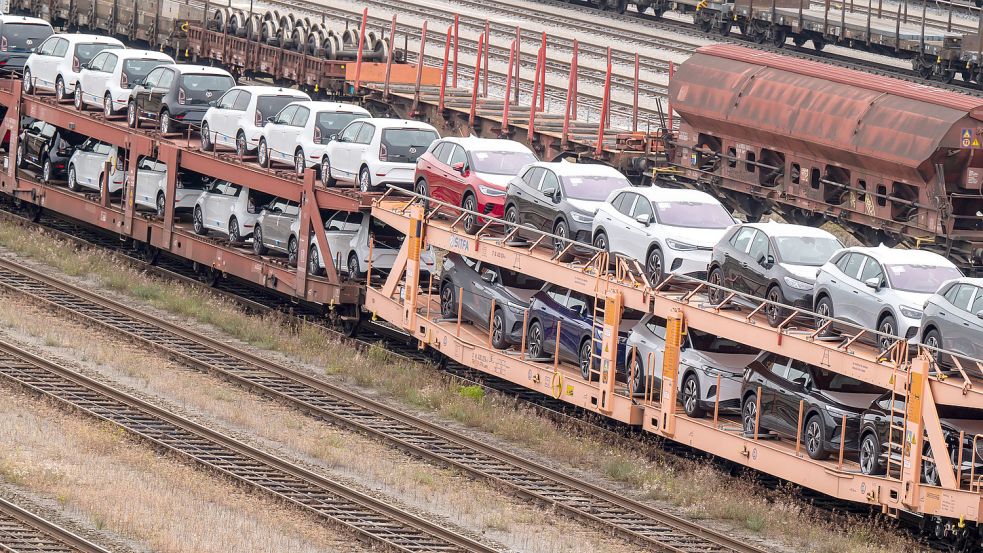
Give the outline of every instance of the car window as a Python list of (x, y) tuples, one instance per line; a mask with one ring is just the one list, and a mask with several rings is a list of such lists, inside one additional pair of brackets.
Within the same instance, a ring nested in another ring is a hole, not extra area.
[[(160, 66), (169, 63), (165, 60), (153, 59), (135, 59), (130, 59), (124, 60), (122, 65), (121, 74), (125, 78), (121, 84), (124, 86), (134, 83), (140, 83), (151, 71)], [(172, 75), (171, 80), (174, 80)]]
[(689, 328), (686, 333), (685, 344), (699, 351), (722, 354), (743, 354), (754, 355), (761, 352), (754, 348), (709, 332), (702, 331), (694, 328)]
[(299, 127), (304, 127), (306, 124), (310, 114), (310, 109), (306, 107), (301, 106), (297, 106), (296, 112), (290, 123), (292, 126)]
[(58, 57), (64, 57), (68, 50), (69, 44), (66, 39), (59, 39), (55, 45), (51, 55)]
[(956, 296), (959, 290), (962, 285), (958, 283), (954, 283), (948, 287), (944, 293), (942, 293), (943, 297), (948, 301), (954, 305), (956, 301)]
[(7, 45), (8, 51), (17, 52), (29, 52), (35, 44), (39, 44), (53, 33), (50, 24), (21, 23), (9, 22), (2, 25), (2, 32), (4, 41)]
[(853, 253), (850, 256), (845, 265), (843, 272), (850, 278), (857, 279), (866, 256), (861, 254)]
[(55, 37), (50, 37), (42, 43), (37, 52), (41, 55), (51, 55), (52, 52), (59, 39)]
[(284, 215), (291, 216), (298, 216), (300, 209), (298, 203), (289, 201), (284, 203), (282, 207)]
[(537, 189), (545, 171), (542, 167), (533, 167), (528, 169), (523, 176), (523, 181), (532, 188)]
[(817, 368), (814, 373), (815, 383), (818, 389), (826, 391), (847, 393), (870, 394), (876, 394), (881, 393), (883, 389), (875, 385), (854, 379), (850, 377), (824, 369)]
[[(117, 45), (102, 43), (80, 43), (75, 45), (74, 54), (79, 61), (79, 63), (86, 63), (91, 60), (94, 56), (103, 51), (109, 49), (117, 49), (122, 47)], [(55, 53), (57, 56), (58, 51), (57, 47)]]
[(240, 90), (230, 90), (223, 95), (218, 102), (217, 107), (221, 109), (232, 109), (234, 104), (240, 93)]
[(635, 204), (638, 200), (639, 196), (637, 194), (627, 193), (622, 193), (623, 200), (619, 208), (618, 211), (626, 216), (630, 216)]
[(798, 361), (792, 361), (789, 366), (787, 375), (785, 378), (789, 381), (804, 386), (806, 386), (811, 378), (808, 371), (808, 368)]
[(951, 300), (954, 306), (960, 309), (968, 310), (974, 294), (977, 289), (975, 286), (964, 284), (957, 285), (958, 289), (954, 295), (954, 298)]
[(646, 328), (655, 335), (660, 338), (664, 339), (666, 332), (666, 320), (660, 317), (653, 317), (645, 323)]
[(731, 243), (737, 251), (746, 253), (747, 252), (756, 233), (756, 230), (750, 227), (743, 227), (731, 238)]
[(245, 111), (247, 109), (252, 97), (252, 93), (242, 90), (241, 89), (232, 106), (233, 110), (241, 111)]
[(560, 287), (552, 287), (547, 291), (547, 295), (557, 303), (562, 306), (565, 306), (567, 302), (567, 297), (569, 293), (567, 289)]
[(104, 61), (100, 69), (105, 72), (113, 72), (118, 62), (118, 56), (114, 54), (107, 54)]
[(467, 155), (464, 149), (460, 146), (456, 146), (453, 150), (448, 164), (452, 167), (459, 163), (467, 165)]
[(593, 304), (591, 298), (579, 292), (571, 291), (567, 303), (567, 308), (576, 313), (582, 316), (592, 316)]
[(505, 286), (513, 288), (519, 288), (529, 290), (541, 289), (545, 281), (508, 269), (498, 268), (501, 279), (501, 283)]
[(144, 81), (144, 86), (151, 88), (156, 87), (164, 70), (162, 69), (156, 69), (149, 73)]
[(357, 135), (363, 124), (362, 122), (354, 122), (345, 128), (341, 135), (341, 139), (346, 142), (354, 142)]
[(240, 185), (230, 183), (226, 183), (226, 184), (222, 191), (224, 195), (228, 196), (232, 196), (234, 197), (239, 195), (242, 189)]
[(371, 142), (373, 135), (375, 131), (375, 126), (371, 124), (367, 123), (363, 123), (360, 129), (356, 138), (355, 137), (355, 142), (359, 144), (368, 144)]
[(100, 53), (99, 55), (95, 56), (89, 65), (89, 69), (95, 71), (99, 71), (103, 69), (103, 66), (107, 59), (108, 53)]
[(839, 256), (839, 257), (835, 262), (836, 267), (840, 270), (845, 273), (847, 268), (847, 264), (849, 263), (850, 257), (854, 254), (847, 252)]
[(141, 157), (138, 161), (137, 170), (153, 170), (154, 162), (152, 158), (148, 157)]
[(983, 312), (983, 289), (976, 287), (976, 292), (974, 300), (972, 301), (972, 305), (970, 310), (973, 314)]
[(39, 134), (45, 123), (42, 121), (33, 121), (29, 126), (27, 130), (28, 134)]
[(654, 214), (651, 203), (645, 198), (639, 195), (635, 195), (637, 196), (633, 210), (631, 213), (631, 217), (636, 219), (640, 216), (647, 215), (650, 222), (654, 219)]
[(277, 124), (290, 124), (299, 106), (293, 105), (289, 105), (282, 110), (276, 116), (274, 122)]
[(556, 192), (559, 187), (559, 181), (554, 172), (548, 170), (544, 170), (544, 177), (540, 186), (540, 189), (543, 194), (549, 196)]
[(449, 155), (453, 147), (454, 146), (450, 144), (445, 142), (440, 142), (435, 145), (433, 149), (433, 155), (436, 160), (442, 163), (446, 164)]
[(322, 111), (317, 113), (316, 118), (316, 130), (320, 131), (322, 137), (326, 138), (339, 133), (348, 124), (357, 119), (368, 117), (368, 115), (360, 113), (345, 112)]
[(748, 252), (749, 257), (756, 262), (766, 261), (768, 256), (769, 246), (768, 238), (763, 232), (755, 230)]
[(112, 153), (113, 147), (108, 144), (99, 142), (94, 146), (93, 151), (98, 154), (108, 155)]
[(46, 123), (41, 127), (40, 132), (41, 136), (51, 139), (55, 135), (57, 128), (50, 124)]
[(785, 357), (775, 355), (771, 355), (768, 359), (765, 360), (765, 367), (773, 374), (783, 379), (786, 378), (788, 371), (789, 359)]
[(861, 276), (860, 280), (864, 282), (870, 279), (877, 278), (879, 282), (883, 277), (883, 272), (879, 263), (868, 256), (864, 256), (867, 257)]
[(158, 88), (170, 88), (173, 82), (174, 78), (174, 72), (169, 70), (163, 70), (159, 81), (157, 85)]

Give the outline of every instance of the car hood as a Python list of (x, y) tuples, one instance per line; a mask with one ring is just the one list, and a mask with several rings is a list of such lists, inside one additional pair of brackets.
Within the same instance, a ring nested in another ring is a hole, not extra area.
[(983, 434), (983, 421), (971, 419), (958, 419), (946, 418), (941, 420), (942, 422), (952, 427), (956, 432), (963, 431), (971, 440), (973, 435), (979, 434)]
[(504, 175), (488, 173), (483, 173), (475, 172), (474, 174), (477, 179), (487, 184), (494, 186), (503, 190), (505, 189), (514, 176), (510, 175)]
[(781, 266), (793, 276), (797, 279), (809, 283), (815, 283), (816, 278), (819, 267), (806, 265), (801, 265), (782, 263)]
[(504, 291), (515, 299), (527, 306), (531, 302), (533, 297), (539, 289), (527, 289), (511, 287), (503, 287)]
[(904, 291), (894, 289), (891, 291), (897, 299), (899, 304), (911, 307), (917, 310), (921, 311), (925, 302), (934, 294), (930, 293), (923, 293)]
[(882, 393), (857, 393), (824, 391), (818, 392), (822, 395), (843, 407), (860, 412), (870, 407), (873, 402), (881, 397)]
[(571, 206), (577, 210), (592, 214), (605, 202), (601, 201), (594, 201), (577, 199), (567, 198), (566, 202)]
[(682, 353), (682, 359), (691, 364), (706, 366), (735, 373), (742, 372), (748, 364), (752, 362), (758, 355), (752, 354), (733, 354), (717, 353), (695, 350), (687, 350)]
[(665, 236), (670, 239), (676, 240), (702, 248), (710, 250), (719, 242), (726, 232), (727, 228), (721, 229), (691, 228), (682, 227), (664, 226), (665, 232)]

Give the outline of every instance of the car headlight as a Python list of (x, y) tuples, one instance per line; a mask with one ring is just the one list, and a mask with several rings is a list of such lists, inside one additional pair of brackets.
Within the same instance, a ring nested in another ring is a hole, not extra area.
[(825, 408), (828, 413), (839, 423), (845, 414), (848, 418), (855, 413), (830, 406), (826, 406)]
[(687, 243), (671, 239), (667, 239), (666, 242), (667, 246), (672, 249), (682, 251), (696, 250), (698, 246)]
[(593, 214), (589, 214), (581, 212), (573, 211), (570, 214), (571, 218), (575, 221), (582, 224), (588, 224), (592, 223), (593, 219)]
[(785, 276), (783, 279), (786, 284), (792, 288), (798, 290), (813, 290), (813, 284), (809, 283), (789, 277), (790, 276)]
[(511, 310), (516, 313), (523, 313), (526, 308), (525, 306), (516, 303), (510, 302), (507, 303), (507, 304), (510, 310)]
[(487, 196), (492, 196), (496, 197), (505, 196), (506, 192), (504, 190), (497, 188), (483, 185), (479, 185), (479, 189), (481, 193)]
[(922, 318), (922, 311), (916, 308), (907, 306), (900, 306), (899, 309), (902, 315), (908, 318), (919, 320)]

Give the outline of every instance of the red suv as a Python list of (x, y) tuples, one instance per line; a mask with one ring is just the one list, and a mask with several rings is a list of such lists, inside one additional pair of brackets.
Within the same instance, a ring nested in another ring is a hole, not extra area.
[[(437, 139), (418, 160), (414, 180), (417, 193), (475, 212), (502, 218), (506, 187), (525, 165), (538, 161), (530, 149), (515, 141), (500, 139), (487, 139), (474, 137), (462, 138), (452, 138)], [(466, 233), (474, 233), (479, 230), (481, 222), (477, 216), (467, 216), (463, 222)]]

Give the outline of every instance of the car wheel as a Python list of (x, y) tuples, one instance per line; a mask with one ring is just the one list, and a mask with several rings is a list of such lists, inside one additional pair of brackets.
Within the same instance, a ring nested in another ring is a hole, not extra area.
[(425, 197), (429, 197), (429, 187), (427, 181), (422, 178), (417, 181), (415, 189), (415, 193), (421, 196)]
[(347, 268), (349, 277), (353, 279), (361, 277), (362, 273), (360, 269), (359, 261), (356, 252), (351, 252), (348, 258), (347, 264)]
[(203, 223), (203, 215), (200, 206), (195, 206), (193, 213), (193, 228), (195, 233), (203, 236), (208, 234), (208, 229), (206, 229)]
[(863, 474), (868, 475), (879, 475), (883, 473), (883, 469), (880, 458), (881, 443), (874, 432), (868, 432), (862, 437), (859, 454), (859, 463)]
[[(833, 305), (831, 299), (827, 296), (823, 295), (817, 302), (815, 311), (817, 315), (824, 318), (817, 318), (815, 323), (817, 327), (822, 326), (826, 321), (826, 319), (834, 319), (834, 314)], [(831, 324), (820, 336), (824, 337), (831, 336), (834, 332)]]
[(757, 400), (755, 394), (750, 394), (745, 397), (742, 409), (742, 426), (745, 437), (754, 438), (757, 423), (758, 425), (758, 433), (762, 433), (763, 428), (758, 423), (757, 418)]
[(319, 251), (316, 244), (312, 244), (309, 249), (307, 264), (307, 273), (317, 276), (322, 276), (324, 273), (324, 269), (320, 266), (319, 255)]
[(505, 327), (506, 323), (503, 311), (497, 307), (492, 317), (492, 344), (494, 348), (502, 350), (508, 348), (509, 344), (506, 338), (506, 331)]
[[(930, 444), (926, 441), (923, 449), (922, 476), (924, 483), (929, 485), (936, 486), (940, 485), (940, 479), (936, 463), (934, 461), (935, 456), (932, 451)], [(930, 456), (934, 459), (931, 461), (923, 458)]]
[(512, 224), (518, 224), (518, 213), (517, 208), (513, 205), (509, 205), (505, 213), (505, 222)]
[(24, 71), (23, 80), (23, 89), (24, 93), (28, 94), (32, 94), (34, 92), (33, 81), (31, 70), (29, 67), (26, 67)]
[(240, 232), (240, 228), (236, 217), (232, 216), (230, 219), (228, 227), (228, 237), (230, 243), (235, 244), (241, 242), (242, 238)]
[(599, 379), (599, 374), (592, 372), (593, 364), (593, 344), (592, 340), (588, 338), (583, 341), (580, 347), (578, 359), (582, 378), (588, 381), (594, 381)]
[(707, 295), (709, 303), (716, 305), (718, 305), (724, 301), (725, 295), (722, 289), (723, 283), (723, 276), (722, 269), (715, 267), (710, 272), (708, 279), (708, 283), (714, 286), (708, 287)]
[(253, 240), (253, 250), (256, 255), (264, 255), (267, 253), (267, 249), (263, 243), (263, 236), (262, 227), (258, 224), (254, 227)]
[(264, 138), (261, 138), (258, 146), (257, 155), (257, 161), (260, 166), (267, 169), (270, 165), (268, 146)]
[(66, 99), (66, 87), (63, 79), (60, 75), (56, 78), (55, 89), (56, 100), (61, 101)]
[(779, 286), (775, 285), (767, 292), (766, 297), (771, 302), (766, 306), (765, 310), (768, 322), (771, 327), (776, 327), (782, 323), (787, 316), (787, 310), (775, 304), (785, 304), (786, 300)]
[(69, 168), (68, 179), (68, 189), (74, 192), (78, 192), (80, 189), (77, 179), (76, 171), (74, 165)]
[(528, 334), (528, 354), (531, 359), (544, 359), (548, 358), (545, 350), (544, 331), (541, 323), (537, 320), (532, 322)]
[(306, 170), (306, 161), (304, 151), (299, 149), (295, 152), (294, 161), (294, 166), (297, 177), (303, 177)]
[(609, 251), (608, 239), (605, 232), (603, 230), (598, 232), (594, 239), (594, 247), (600, 250), (607, 252)]
[(203, 123), (201, 130), (201, 147), (203, 151), (213, 151), (214, 145), (211, 139), (211, 134), (210, 129), (208, 123)]
[(296, 266), (298, 261), (298, 245), (296, 237), (290, 237), (288, 241), (287, 254), (288, 264), (291, 266)]
[(83, 109), (81, 86), (77, 85), (74, 92), (73, 97), (73, 102), (74, 106), (78, 111)]
[(938, 350), (942, 349), (942, 338), (940, 333), (936, 328), (932, 328), (924, 334), (922, 341), (923, 345), (931, 348), (930, 353), (938, 364), (942, 359), (942, 355)]
[(100, 195), (105, 179), (105, 174), (102, 172), (100, 172), (97, 182), (100, 191)]
[(166, 210), (166, 200), (164, 192), (159, 192), (156, 198), (156, 212), (159, 217), (164, 217)]
[(111, 96), (107, 93), (104, 97), (103, 104), (103, 111), (104, 117), (109, 118), (113, 116), (114, 112), (113, 104)]
[(140, 124), (139, 118), (137, 114), (137, 110), (135, 102), (129, 101), (127, 107), (127, 123), (129, 127), (134, 128), (139, 128)]
[[(480, 229), (477, 216), (471, 213), (467, 213), (464, 217), (463, 222), (464, 231), (468, 234), (476, 234)], [(462, 209), (466, 211), (475, 212), (477, 211), (476, 201), (474, 196), (470, 194), (466, 194), (462, 203)]]
[(896, 341), (894, 337), (898, 336), (898, 328), (895, 318), (891, 315), (885, 315), (878, 325), (878, 331), (888, 336), (878, 336), (878, 344), (881, 349), (885, 350), (893, 346)]
[(359, 183), (359, 188), (361, 192), (368, 192), (372, 191), (372, 187), (371, 176), (369, 170), (367, 166), (361, 168), (358, 181)]
[(165, 109), (160, 112), (159, 117), (159, 132), (162, 134), (170, 134), (173, 132), (172, 123), (170, 119), (168, 110)]
[(553, 234), (558, 238), (554, 238), (554, 251), (557, 255), (566, 248), (567, 244), (566, 240), (569, 234), (567, 223), (561, 219), (555, 225), (553, 229)]
[(320, 178), (322, 183), (329, 187), (335, 186), (337, 181), (331, 177), (330, 167), (331, 168), (329, 159), (325, 156), (322, 160), (320, 170)]
[(684, 380), (682, 388), (682, 398), (684, 410), (689, 417), (696, 418), (702, 418), (706, 415), (706, 411), (700, 406), (701, 394), (699, 382), (695, 374), (689, 373)]
[(440, 292), (440, 301), (441, 317), (448, 320), (452, 319), (456, 319), (457, 315), (456, 299), (453, 285), (446, 281), (442, 286)]
[(639, 395), (645, 393), (645, 379), (644, 364), (641, 358), (641, 353), (636, 350), (632, 360), (630, 373), (629, 376), (629, 384), (631, 391), (634, 395)]
[(42, 182), (46, 183), (50, 183), (53, 175), (53, 165), (49, 157), (46, 155), (43, 160), (41, 178)]
[(26, 147), (24, 143), (24, 139), (22, 137), (18, 144), (18, 147), (16, 151), (16, 166), (19, 168), (24, 168), (26, 164), (25, 161), (26, 156), (25, 153)]
[(826, 430), (823, 423), (818, 415), (813, 415), (807, 420), (804, 435), (806, 450), (810, 458), (817, 460), (824, 460), (830, 455), (825, 448), (826, 438)]
[(646, 259), (646, 264), (645, 269), (651, 284), (654, 286), (662, 282), (665, 277), (664, 270), (664, 261), (662, 251), (657, 247), (651, 249)]
[(241, 131), (237, 133), (236, 138), (235, 146), (236, 154), (241, 158), (247, 157), (248, 149), (247, 142), (244, 133)]

